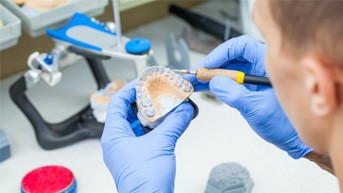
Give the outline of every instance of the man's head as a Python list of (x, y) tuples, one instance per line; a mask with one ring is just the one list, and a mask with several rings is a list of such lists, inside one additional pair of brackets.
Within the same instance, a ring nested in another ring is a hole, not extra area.
[(267, 43), (266, 67), (275, 89), (277, 95), (282, 106), (296, 128), (301, 138), (308, 144), (323, 153), (328, 153), (328, 149), (330, 138), (333, 132), (332, 128), (337, 126), (338, 115), (343, 115), (343, 13), (343, 1), (287, 1), (257, 0), (254, 9), (254, 19), (258, 27), (262, 33)]

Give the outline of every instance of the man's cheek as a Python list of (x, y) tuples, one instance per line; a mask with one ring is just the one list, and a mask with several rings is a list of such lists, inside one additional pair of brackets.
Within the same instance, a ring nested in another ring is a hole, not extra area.
[(271, 57), (269, 53), (267, 51), (267, 54), (265, 58), (265, 65), (267, 73), (271, 79), (273, 75), (273, 71), (272, 67), (273, 69), (272, 65), (272, 61), (270, 57)]

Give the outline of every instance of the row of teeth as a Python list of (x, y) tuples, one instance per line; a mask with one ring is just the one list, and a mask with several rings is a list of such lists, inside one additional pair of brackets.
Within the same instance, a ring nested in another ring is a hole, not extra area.
[(161, 66), (155, 66), (153, 67), (147, 68), (140, 76), (138, 81), (136, 85), (137, 96), (140, 100), (140, 104), (144, 107), (144, 114), (149, 117), (151, 117), (155, 116), (156, 112), (154, 108), (152, 106), (152, 102), (151, 98), (147, 96), (143, 86), (148, 77), (154, 74), (155, 73), (157, 73), (166, 77), (173, 81), (174, 85), (178, 86), (176, 87), (181, 87), (181, 85), (184, 92), (189, 92), (193, 89), (190, 83), (184, 80), (181, 76), (177, 74), (173, 71), (169, 69), (167, 69)]

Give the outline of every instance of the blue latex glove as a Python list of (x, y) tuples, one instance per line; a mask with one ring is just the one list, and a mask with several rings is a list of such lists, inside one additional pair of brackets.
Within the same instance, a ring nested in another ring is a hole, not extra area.
[(109, 106), (105, 126), (101, 140), (104, 160), (114, 179), (118, 192), (122, 193), (131, 192), (173, 192), (176, 168), (175, 157), (174, 151), (176, 142), (188, 126), (193, 117), (193, 107), (188, 103), (183, 103), (173, 110), (158, 127), (147, 134), (143, 135), (143, 131), (129, 104), (134, 102), (136, 98), (135, 90), (134, 86), (136, 81), (132, 81), (125, 87), (112, 97)]
[[(240, 85), (231, 79), (221, 76), (215, 77), (208, 83), (199, 82), (194, 75), (186, 75), (185, 78), (189, 80), (195, 87), (197, 91), (210, 89), (213, 94), (228, 105), (237, 109), (246, 120), (254, 131), (265, 140), (275, 145), (286, 152), (292, 157), (296, 159), (303, 157), (313, 149), (302, 142), (292, 125), (284, 113), (275, 95), (274, 91), (271, 87), (251, 85)], [(266, 51), (265, 45), (255, 40), (248, 36), (242, 36), (230, 40), (222, 44), (216, 48), (199, 64), (191, 69), (194, 70), (201, 66), (208, 68), (218, 68), (239, 70), (252, 75), (266, 76), (266, 72), (264, 64), (264, 59)]]

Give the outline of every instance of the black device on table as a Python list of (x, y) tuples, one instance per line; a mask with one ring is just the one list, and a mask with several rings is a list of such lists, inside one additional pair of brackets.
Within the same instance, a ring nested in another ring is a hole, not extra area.
[(169, 6), (169, 12), (181, 18), (195, 28), (199, 29), (223, 41), (225, 41), (229, 39), (243, 35), (242, 33), (235, 29), (231, 27), (227, 30), (227, 26), (208, 17), (188, 10), (173, 4)]

